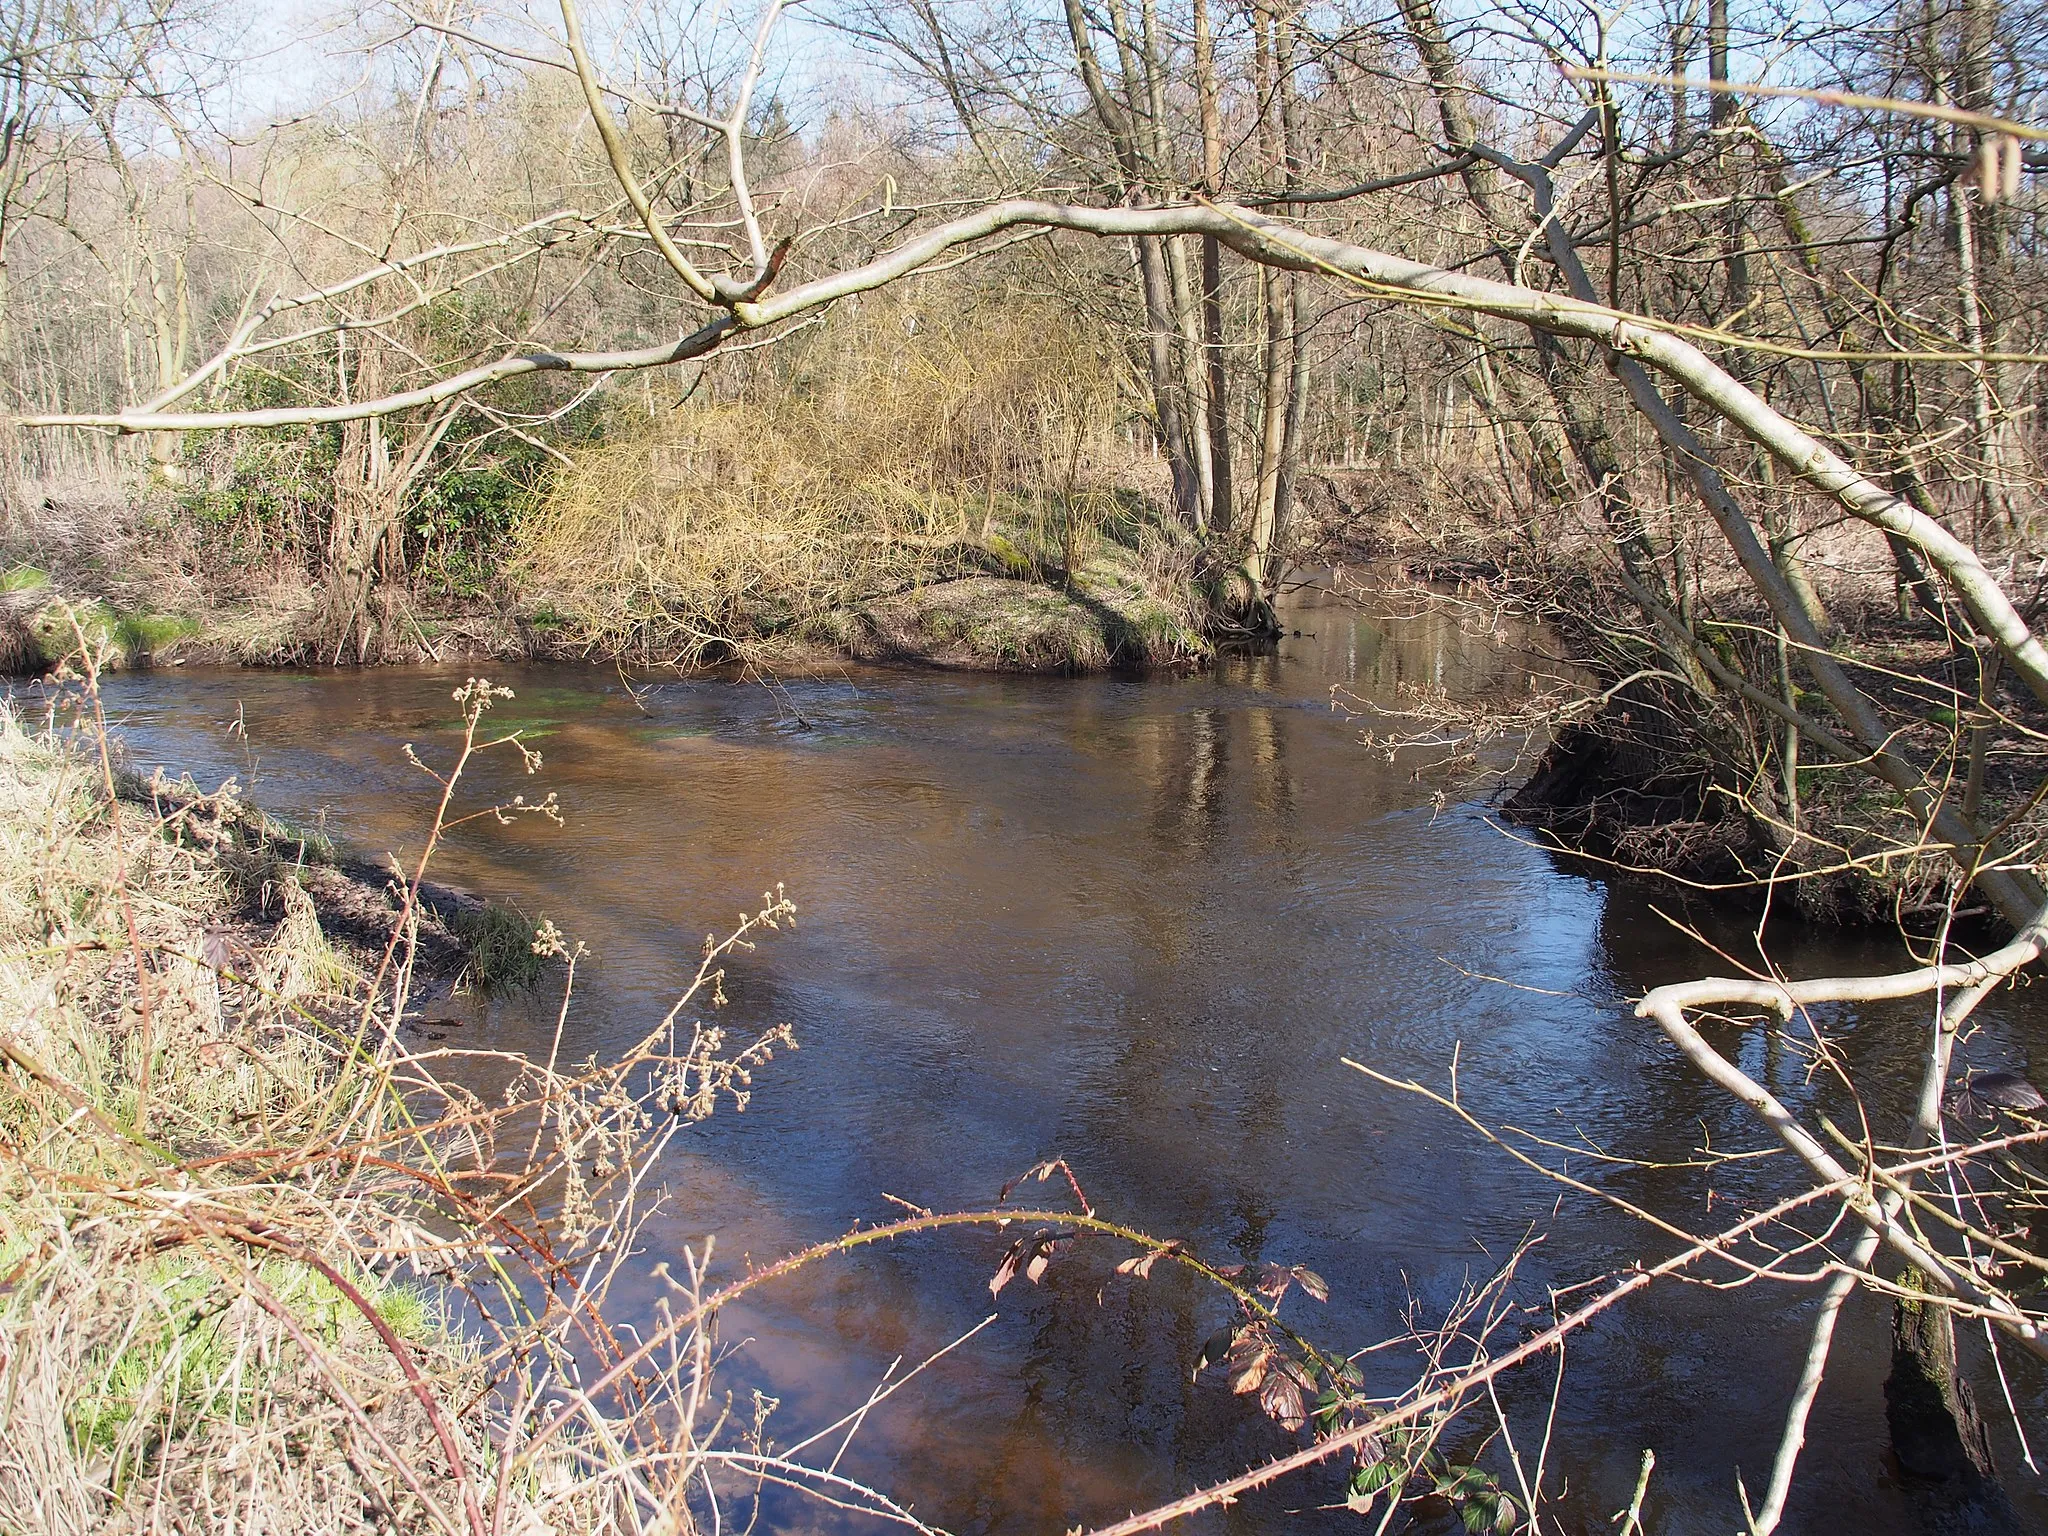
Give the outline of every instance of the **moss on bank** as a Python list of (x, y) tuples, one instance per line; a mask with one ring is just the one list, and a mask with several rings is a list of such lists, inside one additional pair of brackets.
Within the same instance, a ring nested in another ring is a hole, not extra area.
[(831, 611), (806, 624), (804, 634), (854, 658), (988, 669), (1081, 672), (1121, 665), (1160, 665), (1197, 660), (1209, 654), (1210, 646), (1182, 611), (1141, 588), (1078, 582), (1069, 588), (975, 575), (938, 583), (853, 609)]
[(40, 567), (20, 563), (0, 573), (0, 675), (30, 675), (44, 672), (58, 659), (76, 650), (81, 637), (114, 666), (132, 666), (175, 657), (182, 643), (199, 639), (203, 624), (195, 614), (158, 612), (142, 606), (122, 607), (96, 595), (68, 598)]
[(1174, 665), (1200, 661), (1211, 654), (1212, 613), (1193, 577), (1193, 562), (1170, 578), (1161, 572), (1157, 552), (1171, 543), (1127, 545), (1105, 534), (1093, 534), (1071, 575), (1046, 558), (1032, 558), (1029, 541), (996, 531), (974, 546), (962, 546), (961, 573), (811, 616), (793, 628), (799, 640), (856, 658), (997, 670), (1084, 672), (1118, 666)]
[(640, 661), (692, 663), (741, 657), (785, 661), (824, 656), (978, 669), (1079, 672), (1118, 666), (1178, 665), (1207, 659), (1217, 635), (1233, 627), (1209, 590), (1221, 589), (1219, 555), (1176, 528), (1142, 497), (1076, 496), (1002, 499), (970, 509), (938, 531), (906, 534), (889, 559), (835, 570), (830, 581), (800, 582), (740, 539), (711, 576), (692, 568), (664, 583), (648, 567), (597, 574), (608, 567), (556, 560), (521, 567), (532, 586), (521, 622), (534, 652), (549, 655), (624, 655)]

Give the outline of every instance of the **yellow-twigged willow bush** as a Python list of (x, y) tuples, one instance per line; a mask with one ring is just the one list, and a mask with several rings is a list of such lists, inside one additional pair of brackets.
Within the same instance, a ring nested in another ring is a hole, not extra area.
[(727, 640), (798, 630), (818, 615), (947, 577), (1014, 566), (1017, 542), (1039, 542), (1060, 520), (1057, 505), (1134, 468), (1135, 452), (1118, 433), (1116, 364), (1043, 301), (932, 283), (848, 302), (803, 335), (754, 360), (755, 375), (738, 381), (720, 375), (663, 395), (654, 384), (618, 397), (607, 442), (564, 469), (519, 534), (519, 576), (536, 603), (560, 616), (574, 642), (692, 660)]

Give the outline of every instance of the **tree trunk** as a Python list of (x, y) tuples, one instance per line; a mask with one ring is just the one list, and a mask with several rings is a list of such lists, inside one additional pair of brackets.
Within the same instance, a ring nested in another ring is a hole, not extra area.
[[(1309, 288), (1298, 275), (1289, 280), (1290, 309), (1290, 368), (1287, 408), (1276, 488), (1272, 551), (1284, 540), (1290, 519), (1308, 392), (1308, 336), (1311, 318)], [(1276, 93), (1278, 97), (1285, 185), (1290, 192), (1301, 188), (1305, 158), (1304, 134), (1295, 76), (1296, 36), (1293, 11), (1282, 11), (1275, 18)], [(1302, 206), (1292, 203), (1288, 212), (1298, 217)]]
[[(1211, 444), (1214, 499), (1210, 522), (1219, 532), (1228, 532), (1234, 519), (1234, 480), (1222, 298), (1222, 245), (1215, 235), (1204, 235), (1200, 244), (1201, 313), (1206, 374), (1208, 431)], [(1203, 188), (1212, 198), (1222, 192), (1222, 139), (1219, 92), (1206, 0), (1194, 0), (1193, 14), (1196, 83), (1203, 150)]]
[[(1289, 402), (1288, 394), (1293, 378), (1291, 346), (1291, 277), (1268, 268), (1260, 272), (1264, 336), (1258, 469), (1244, 570), (1262, 592), (1267, 582), (1267, 557), (1273, 544)], [(1269, 175), (1278, 170), (1284, 177), (1282, 142), (1277, 123), (1279, 64), (1276, 14), (1263, 5), (1254, 10), (1255, 73), (1261, 104), (1258, 133), (1261, 156)]]
[[(1726, 210), (1723, 255), (1725, 282), (1722, 307), (1722, 322), (1739, 324), (1753, 297), (1747, 250), (1748, 234), (1736, 168), (1736, 147), (1731, 130), (1737, 119), (1739, 102), (1731, 92), (1716, 90), (1711, 95), (1709, 121), (1718, 138), (1717, 157), (1722, 193), (1729, 198)], [(1727, 0), (1709, 0), (1709, 80), (1721, 85), (1729, 81), (1730, 38)]]
[(1147, 362), (1155, 409), (1155, 427), (1171, 472), (1175, 513), (1184, 526), (1197, 529), (1203, 524), (1199, 482), (1179, 401), (1180, 385), (1176, 378), (1173, 354), (1173, 322), (1168, 302), (1165, 263), (1159, 238), (1145, 237), (1133, 241), (1134, 255), (1139, 269), (1146, 317)]
[[(1997, 1476), (1986, 1430), (1968, 1383), (1958, 1372), (1951, 1312), (1946, 1306), (1917, 1298), (1901, 1298), (1894, 1306), (1892, 1368), (1885, 1385), (1886, 1414), (1894, 1451), (1905, 1476), (1906, 1494), (1923, 1528), (1931, 1533), (1970, 1533), (1974, 1536), (2016, 1536), (2023, 1528)], [(1921, 1290), (1918, 1277), (1909, 1272), (1900, 1281), (1908, 1289)]]
[(1207, 371), (1204, 366), (1198, 310), (1184, 247), (1179, 239), (1169, 237), (1163, 241), (1175, 328), (1181, 387), (1185, 400), (1190, 453), (1197, 490), (1197, 529), (1228, 532), (1229, 508), (1217, 505), (1216, 441), (1212, 434)]
[[(1309, 290), (1299, 277), (1290, 278), (1292, 335), (1290, 349), (1292, 361), (1286, 417), (1281, 450), (1269, 555), (1284, 548), (1292, 513), (1296, 475), (1300, 459), (1303, 424), (1308, 391), (1308, 334), (1311, 321)], [(1275, 584), (1284, 573), (1284, 565), (1269, 566), (1269, 585)]]
[[(1195, 526), (1203, 532), (1211, 527), (1217, 516), (1214, 443), (1210, 428), (1207, 373), (1204, 365), (1199, 307), (1184, 247), (1179, 237), (1167, 236), (1162, 242), (1175, 335), (1189, 452), (1197, 491)], [(1135, 62), (1142, 87), (1145, 161), (1152, 194), (1176, 183), (1170, 148), (1163, 129), (1166, 120), (1165, 47), (1158, 19), (1157, 0), (1139, 0), (1140, 34)], [(1119, 36), (1119, 47), (1129, 53), (1128, 37)], [(1117, 1), (1112, 14), (1120, 14), (1121, 0)]]
[(1222, 247), (1217, 236), (1204, 235), (1200, 249), (1203, 350), (1206, 361), (1206, 403), (1213, 483), (1211, 525), (1218, 533), (1228, 533), (1234, 524), (1234, 502), (1232, 437), (1226, 369), (1224, 325), (1221, 293)]
[(1286, 439), (1286, 424), (1290, 409), (1290, 387), (1293, 383), (1290, 292), (1296, 280), (1271, 269), (1261, 270), (1265, 314), (1264, 383), (1258, 478), (1245, 567), (1248, 576), (1263, 592), (1268, 582), (1267, 558), (1273, 546), (1278, 514), (1278, 497)]
[[(1146, 363), (1154, 401), (1154, 431), (1170, 467), (1174, 513), (1184, 527), (1200, 527), (1203, 512), (1189, 435), (1179, 404), (1173, 357), (1173, 326), (1163, 239), (1141, 236), (1132, 241), (1133, 258), (1138, 271), (1146, 328)], [(1102, 75), (1081, 0), (1064, 0), (1064, 13), (1077, 64), (1098, 119), (1108, 137), (1127, 194), (1143, 186), (1147, 155), (1140, 143), (1131, 108), (1119, 103)], [(1109, 13), (1127, 90), (1133, 87), (1133, 63), (1121, 0), (1116, 0)]]

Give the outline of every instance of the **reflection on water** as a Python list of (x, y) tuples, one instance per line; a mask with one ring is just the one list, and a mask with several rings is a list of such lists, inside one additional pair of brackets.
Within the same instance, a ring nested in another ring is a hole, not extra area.
[[(515, 668), (497, 721), (527, 727), (569, 824), (474, 825), (441, 858), (442, 876), (546, 915), (594, 951), (565, 1050), (578, 1054), (637, 1037), (693, 972), (701, 942), (779, 880), (800, 903), (802, 924), (732, 967), (732, 1023), (794, 1022), (804, 1049), (770, 1068), (749, 1111), (705, 1124), (667, 1170), (674, 1194), (648, 1255), (715, 1231), (721, 1262), (737, 1266), (893, 1213), (884, 1194), (936, 1208), (987, 1203), (1006, 1179), (1047, 1155), (1069, 1158), (1104, 1212), (1224, 1259), (1305, 1262), (1331, 1281), (1330, 1304), (1289, 1313), (1325, 1343), (1350, 1348), (1395, 1332), (1411, 1300), (1428, 1316), (1535, 1229), (1528, 1297), (1663, 1253), (1649, 1233), (1518, 1170), (1438, 1112), (1348, 1071), (1343, 1056), (1441, 1084), (1457, 1048), (1462, 1092), (1483, 1117), (1650, 1158), (1760, 1141), (1628, 1008), (1646, 986), (1711, 967), (1635, 893), (1571, 872), (1492, 825), (1480, 804), (1432, 811), (1433, 785), (1357, 745), (1358, 726), (1329, 710), (1330, 686), (1389, 702), (1400, 684), (1517, 688), (1513, 659), (1442, 613), (1373, 623), (1307, 593), (1277, 655), (1230, 660), (1200, 678), (1020, 678), (846, 669), (787, 684), (787, 697), (720, 679), (663, 682), (637, 702), (600, 670)], [(989, 1302), (998, 1238), (924, 1237), (805, 1275), (730, 1322), (733, 1385), (774, 1394), (784, 1444), (854, 1408), (896, 1358), (913, 1364), (996, 1311), (998, 1321), (872, 1414), (843, 1463), (953, 1531), (1056, 1532), (1118, 1515), (1283, 1449), (1282, 1435), (1190, 1365), (1222, 1310), (1183, 1276), (1104, 1284), (1110, 1259), (1078, 1255)], [(1803, 1296), (1672, 1287), (1632, 1305), (1571, 1346), (1553, 1460), (1587, 1529), (1625, 1504), (1643, 1446), (1657, 1450), (1653, 1529), (1729, 1529), (1734, 1468), (1759, 1485), (1804, 1340)], [(358, 674), (168, 673), (115, 679), (108, 694), (134, 757), (213, 779), (236, 773), (266, 806), (377, 851), (417, 846), (429, 800), (402, 747), (446, 747), (457, 672), (396, 670)], [(1883, 1312), (1857, 1302), (1810, 1434), (1810, 1462), (1787, 1529), (1848, 1511), (1874, 1535), (1904, 1528), (1882, 1455)], [(1203, 1529), (1346, 1528), (1336, 1475), (1299, 1480), (1193, 1524)], [(1784, 1176), (1770, 1166), (1602, 1175), (1631, 1198), (1727, 1208)], [(1844, 1048), (1870, 1092), (1898, 1097), (1911, 1070), (1911, 1011), (1874, 1009), (1844, 1020)], [(1772, 948), (1793, 973), (1895, 964), (1889, 945), (1785, 932)], [(2022, 1065), (2041, 1042), (2042, 1013), (2023, 993), (1969, 1047), (1974, 1065)], [(552, 1005), (542, 998), (482, 1006), (466, 1028), (497, 1045), (544, 1040)], [(1796, 1103), (1814, 1100), (1803, 1062), (1754, 1033), (1743, 1060)], [(1523, 1439), (1538, 1441), (1551, 1383), (1539, 1373), (1510, 1388)], [(479, 796), (532, 788), (503, 763), (484, 767)], [(1390, 1355), (1367, 1363), (1374, 1389), (1394, 1390), (1405, 1367)], [(2025, 1372), (2014, 1386), (2038, 1410), (2041, 1383)]]

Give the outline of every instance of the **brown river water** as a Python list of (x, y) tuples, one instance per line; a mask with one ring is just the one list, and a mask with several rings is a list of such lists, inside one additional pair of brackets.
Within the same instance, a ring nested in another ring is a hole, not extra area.
[[(604, 668), (493, 668), (517, 694), (493, 719), (527, 727), (547, 760), (538, 780), (486, 764), (476, 796), (555, 789), (568, 825), (473, 823), (438, 862), (441, 878), (549, 917), (590, 948), (564, 1049), (577, 1055), (640, 1037), (696, 967), (700, 944), (780, 880), (802, 909), (798, 926), (731, 965), (729, 1024), (793, 1023), (803, 1048), (762, 1073), (752, 1106), (691, 1131), (663, 1172), (674, 1198), (651, 1230), (646, 1266), (713, 1232), (722, 1273), (901, 1212), (884, 1195), (939, 1209), (982, 1205), (1039, 1158), (1066, 1157), (1105, 1216), (1191, 1243), (1211, 1260), (1304, 1263), (1329, 1280), (1328, 1305), (1290, 1296), (1284, 1315), (1330, 1349), (1357, 1349), (1438, 1313), (1531, 1232), (1543, 1236), (1522, 1267), (1522, 1301), (1670, 1251), (1624, 1215), (1526, 1172), (1436, 1108), (1350, 1071), (1344, 1056), (1443, 1086), (1456, 1050), (1464, 1099), (1481, 1118), (1650, 1160), (1766, 1144), (1757, 1127), (1692, 1072), (1629, 1004), (1655, 983), (1728, 970), (1653, 911), (1684, 912), (1733, 952), (1756, 955), (1749, 919), (1573, 869), (1497, 826), (1491, 809), (1359, 744), (1360, 724), (1330, 709), (1333, 684), (1390, 703), (1403, 682), (1468, 693), (1523, 686), (1519, 656), (1443, 611), (1368, 618), (1312, 592), (1294, 600), (1278, 654), (1233, 658), (1198, 676), (1019, 677), (845, 668), (771, 689), (719, 677), (659, 682), (639, 706)], [(918, 1238), (812, 1270), (726, 1322), (728, 1385), (776, 1396), (775, 1437), (787, 1445), (855, 1408), (899, 1358), (899, 1374), (992, 1314), (996, 1320), (871, 1413), (840, 1464), (953, 1532), (1057, 1533), (1140, 1509), (1287, 1449), (1291, 1440), (1193, 1363), (1228, 1309), (1184, 1275), (1112, 1281), (1116, 1252), (1069, 1253), (1037, 1288), (1020, 1280), (990, 1301), (1002, 1237), (959, 1233)], [(1670, 1285), (1629, 1301), (1568, 1347), (1548, 1464), (1563, 1529), (1607, 1532), (1653, 1447), (1650, 1531), (1736, 1530), (1735, 1474), (1760, 1493), (1805, 1341), (1810, 1294)], [(161, 672), (110, 679), (107, 701), (133, 759), (214, 782), (233, 773), (265, 807), (371, 852), (416, 847), (432, 802), (404, 744), (435, 760), (455, 739), (454, 670)], [(1885, 1446), (1886, 1309), (1863, 1297), (1848, 1312), (1785, 1530), (1848, 1519), (1862, 1536), (1910, 1529)], [(1579, 1159), (1573, 1172), (1704, 1221), (1790, 1187), (1778, 1161), (1650, 1172)], [(1895, 1113), (1910, 1089), (1919, 1010), (1888, 1006), (1832, 1017), (1875, 1111)], [(1359, 1530), (1335, 1473), (1298, 1477), (1183, 1530)], [(2048, 1010), (2026, 991), (1985, 1008), (1968, 1064), (2021, 1070), (2048, 1051)], [(1770, 953), (1792, 975), (1898, 966), (1897, 943), (1775, 924)], [(545, 1050), (555, 1001), (543, 994), (477, 1003), (465, 1040)], [(1758, 1029), (1723, 1044), (1800, 1107), (1832, 1103), (1801, 1057)], [(1556, 1380), (1545, 1362), (1502, 1390), (1518, 1446), (1539, 1447)], [(2023, 1511), (2048, 1525), (2048, 1504), (2005, 1427), (1998, 1450)], [(2022, 1419), (2048, 1442), (2042, 1375), (2010, 1361)], [(770, 1496), (771, 1526), (840, 1529), (830, 1511)], [(1412, 1380), (1412, 1359), (1392, 1350), (1364, 1361), (1374, 1391)], [(1474, 1415), (1462, 1449), (1476, 1450), (1491, 1416)]]

